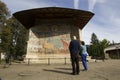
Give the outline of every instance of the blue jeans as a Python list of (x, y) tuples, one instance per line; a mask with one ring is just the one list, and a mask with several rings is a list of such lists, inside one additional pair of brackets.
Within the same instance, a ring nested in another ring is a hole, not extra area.
[(84, 70), (88, 70), (87, 61), (86, 57), (87, 59), (87, 54), (83, 54), (81, 55), (82, 59), (82, 63), (84, 68)]

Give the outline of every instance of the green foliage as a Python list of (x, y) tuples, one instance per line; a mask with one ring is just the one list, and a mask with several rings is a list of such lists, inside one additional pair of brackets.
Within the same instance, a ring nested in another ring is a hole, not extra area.
[(99, 48), (98, 44), (99, 46), (99, 41), (95, 33), (93, 33), (91, 37), (91, 45), (92, 43), (91, 48), (91, 55), (96, 56), (100, 55), (99, 54)]
[(99, 41), (95, 33), (93, 33), (91, 37), (91, 44), (88, 49), (88, 51), (93, 58), (102, 58), (102, 60), (105, 56), (104, 55), (104, 49), (110, 45), (110, 41), (106, 40), (108, 39), (104, 39), (101, 41)]
[(10, 47), (11, 43), (11, 37), (12, 39), (11, 35), (12, 36), (10, 27), (5, 26), (5, 27), (2, 28), (2, 32), (1, 39), (2, 39), (1, 48), (3, 51), (4, 52), (8, 51)]
[(19, 32), (19, 34), (18, 32), (16, 39), (17, 37), (16, 42), (16, 51), (17, 51), (16, 55), (21, 56), (25, 54), (26, 54), (26, 49), (27, 43), (26, 42), (27, 36), (26, 38), (27, 30), (22, 26), (22, 25), (18, 27), (20, 27)]
[(8, 54), (12, 55), (12, 57), (16, 58), (17, 56), (21, 56), (26, 53), (26, 31), (27, 31), (15, 18), (11, 17), (10, 18), (10, 14), (8, 10), (8, 9), (4, 3), (0, 1), (0, 43), (1, 41), (0, 46), (0, 53), (3, 52), (7, 53), (6, 54), (6, 55), (10, 55)]
[(0, 1), (0, 24), (3, 24), (3, 26), (6, 21), (7, 19), (8, 16), (9, 18), (10, 14), (8, 10), (8, 9), (4, 3)]
[(27, 47), (26, 42), (27, 36), (26, 38), (27, 30), (28, 29), (24, 29), (26, 28), (20, 24), (14, 17), (13, 17), (9, 19), (10, 24), (12, 27), (11, 32), (12, 30), (13, 36), (12, 34), (13, 44), (12, 42), (13, 46), (12, 48), (11, 46), (11, 54), (13, 54), (14, 59), (18, 59), (16, 58), (21, 57), (25, 54), (26, 54), (26, 45)]
[(106, 48), (110, 45), (110, 41), (106, 40), (108, 39), (102, 39), (104, 40), (100, 41), (100, 45), (104, 48)]
[(94, 46), (95, 45), (99, 43), (99, 41), (95, 33), (93, 33), (91, 37), (91, 42)]
[(1, 51), (0, 52), (4, 52), (8, 53), (9, 51), (11, 39), (11, 30), (10, 26), (7, 25), (7, 21), (9, 16), (11, 16), (8, 14), (10, 14), (6, 6), (3, 2), (0, 1), (0, 38), (1, 42), (0, 45), (0, 49)]
[(100, 41), (99, 47), (100, 45), (100, 51), (101, 55), (99, 56), (102, 56), (104, 58), (105, 57), (104, 54), (104, 49), (108, 47), (110, 45), (110, 41), (106, 40), (108, 39), (102, 39), (104, 40)]

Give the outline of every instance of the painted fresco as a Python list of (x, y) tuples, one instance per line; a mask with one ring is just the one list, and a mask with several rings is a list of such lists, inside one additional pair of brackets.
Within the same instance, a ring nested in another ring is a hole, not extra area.
[[(39, 32), (40, 34), (33, 33), (31, 30), (29, 45), (32, 45), (30, 50), (33, 52), (38, 53), (67, 53), (68, 52), (68, 48), (70, 39), (70, 34), (65, 34), (57, 35), (59, 33), (60, 34), (60, 32), (56, 33), (58, 32), (52, 32), (49, 34), (46, 32)], [(64, 33), (63, 31), (62, 33)]]
[(62, 53), (60, 54), (65, 53), (63, 54), (68, 53), (69, 53), (68, 47), (69, 45), (70, 39), (71, 41), (70, 36), (70, 29), (71, 25), (66, 24), (62, 23), (64, 24), (59, 23), (61, 24), (41, 24), (37, 25), (34, 27), (30, 29), (29, 35), (28, 48), (28, 52), (31, 53), (47, 54), (53, 54)]

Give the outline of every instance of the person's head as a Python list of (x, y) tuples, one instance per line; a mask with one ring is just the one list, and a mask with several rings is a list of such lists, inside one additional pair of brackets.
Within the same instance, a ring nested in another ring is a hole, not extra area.
[(80, 44), (85, 45), (85, 42), (83, 41), (80, 42), (82, 43)]
[(73, 40), (76, 40), (77, 39), (76, 36), (73, 36)]

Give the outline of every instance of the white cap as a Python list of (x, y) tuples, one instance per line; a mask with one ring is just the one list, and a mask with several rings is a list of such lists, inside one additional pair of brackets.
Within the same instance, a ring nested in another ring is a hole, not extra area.
[(76, 36), (73, 36), (73, 39), (76, 40)]

